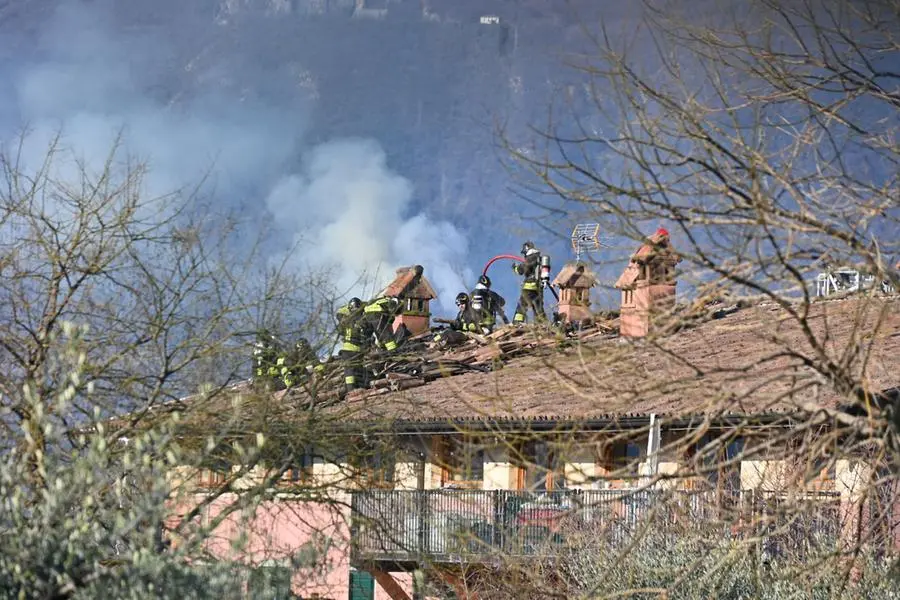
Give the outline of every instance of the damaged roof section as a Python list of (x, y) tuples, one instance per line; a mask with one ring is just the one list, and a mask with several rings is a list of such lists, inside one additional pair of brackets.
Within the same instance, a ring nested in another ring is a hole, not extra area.
[[(745, 416), (802, 414), (820, 408), (840, 408), (848, 399), (835, 393), (833, 383), (807, 364), (821, 360), (805, 332), (804, 324), (835, 366), (846, 364), (848, 372), (873, 393), (900, 386), (897, 357), (900, 353), (900, 297), (862, 297), (813, 302), (803, 323), (782, 306), (774, 303), (711, 308), (705, 317), (691, 320), (679, 315), (668, 333), (634, 341), (616, 336), (617, 320), (602, 320), (575, 339), (558, 337), (532, 328), (504, 328), (489, 336), (472, 336), (463, 346), (447, 350), (419, 340), (420, 349), (380, 358), (381, 379), (370, 389), (356, 391), (338, 400), (339, 364), (335, 364), (334, 380), (324, 381), (313, 399), (305, 388), (294, 388), (264, 398), (247, 383), (192, 410), (192, 419), (231, 420), (239, 413), (241, 421), (262, 421), (290, 429), (292, 422), (307, 423), (309, 406), (317, 406), (322, 416), (330, 415), (345, 426), (390, 431), (398, 428), (457, 431), (464, 425), (498, 427), (523, 425), (569, 427), (592, 422), (621, 423), (655, 414), (668, 419), (703, 418), (712, 422)], [(800, 315), (806, 306), (791, 307)]]
[[(817, 354), (797, 320), (778, 304), (758, 304), (656, 339), (632, 342), (598, 332), (576, 344), (560, 344), (558, 339), (524, 337), (502, 369), (484, 373), (464, 367), (485, 364), (493, 348), (503, 348), (504, 339), (477, 341), (444, 357), (449, 366), (446, 375), (427, 382), (418, 374), (393, 375), (383, 387), (351, 394), (339, 407), (350, 418), (426, 422), (474, 419), (545, 419), (566, 420), (649, 414), (676, 416), (704, 414), (713, 416), (797, 412), (816, 406), (837, 407), (844, 399), (833, 392), (832, 385), (806, 363)], [(838, 363), (851, 347), (860, 350), (848, 368), (874, 391), (900, 385), (895, 359), (900, 350), (900, 301), (896, 297), (878, 299), (865, 298), (813, 303), (806, 323), (832, 359)], [(434, 364), (441, 365), (441, 355), (431, 356)]]

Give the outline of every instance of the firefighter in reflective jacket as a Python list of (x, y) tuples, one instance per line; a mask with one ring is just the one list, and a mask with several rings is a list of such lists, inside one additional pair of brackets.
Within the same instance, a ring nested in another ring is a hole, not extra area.
[(364, 315), (369, 327), (374, 334), (376, 342), (379, 347), (389, 352), (395, 351), (398, 346), (398, 340), (394, 337), (393, 322), (401, 307), (398, 297), (385, 297), (376, 298), (364, 307)]
[(259, 333), (256, 341), (254, 345), (253, 355), (254, 363), (254, 380), (262, 382), (264, 381), (269, 382), (278, 378), (280, 371), (276, 364), (278, 356), (277, 342), (274, 336), (267, 330), (263, 329)]
[(481, 275), (471, 297), (471, 305), (473, 313), (477, 316), (479, 325), (482, 332), (486, 334), (491, 333), (496, 324), (496, 319), (499, 314), (504, 324), (510, 323), (504, 311), (505, 302), (504, 298), (490, 289), (491, 282), (488, 276)]
[(450, 329), (456, 331), (461, 331), (478, 332), (478, 315), (472, 311), (470, 297), (465, 293), (459, 293), (456, 298), (456, 304), (458, 308), (458, 312), (457, 316), (450, 324)]
[(462, 332), (466, 331), (477, 332), (479, 328), (478, 325), (478, 319), (471, 309), (469, 296), (465, 293), (459, 293), (456, 298), (456, 304), (458, 308), (458, 313), (456, 319), (447, 322), (450, 328), (435, 335), (434, 339), (440, 346), (445, 347), (454, 346), (464, 342), (468, 339)]
[(364, 316), (364, 303), (358, 298), (353, 297), (346, 306), (340, 308), (337, 313), (338, 328), (341, 338), (341, 348), (339, 352), (339, 358), (344, 364), (344, 376), (345, 386), (348, 391), (365, 387), (365, 373), (362, 360), (363, 355), (368, 349), (371, 344), (371, 332)]
[(533, 311), (535, 321), (542, 322), (547, 321), (543, 303), (543, 292), (540, 281), (541, 256), (539, 251), (532, 242), (527, 241), (523, 244), (521, 252), (525, 260), (524, 263), (514, 263), (513, 270), (519, 275), (524, 276), (520, 297), (514, 316), (514, 323), (519, 324), (524, 323), (529, 309)]
[(282, 382), (287, 389), (304, 381), (308, 381), (311, 375), (320, 376), (324, 371), (324, 366), (319, 362), (318, 357), (309, 342), (305, 338), (301, 338), (295, 345), (290, 355), (283, 355), (279, 357), (276, 363), (279, 368), (279, 373)]

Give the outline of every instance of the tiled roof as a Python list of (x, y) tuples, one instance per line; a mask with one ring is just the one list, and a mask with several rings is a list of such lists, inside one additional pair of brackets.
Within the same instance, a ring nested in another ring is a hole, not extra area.
[(619, 277), (614, 285), (616, 289), (628, 288), (634, 285), (640, 274), (640, 267), (634, 263), (630, 263)]
[(552, 282), (556, 286), (564, 288), (579, 287), (591, 287), (596, 284), (596, 278), (587, 265), (580, 262), (575, 262), (564, 265)]
[[(810, 305), (806, 331), (785, 308), (770, 302), (735, 310), (719, 310), (720, 317), (683, 325), (680, 330), (655, 339), (629, 340), (597, 329), (586, 341), (559, 348), (551, 336), (524, 343), (522, 338), (500, 344), (528, 344), (530, 350), (517, 350), (501, 369), (491, 372), (463, 372), (401, 391), (371, 389), (338, 402), (334, 390), (318, 395), (319, 410), (337, 419), (328, 426), (426, 430), (445, 430), (460, 427), (507, 427), (554, 428), (588, 422), (640, 422), (652, 413), (667, 418), (715, 419), (795, 414), (816, 407), (834, 408), (846, 400), (835, 393), (833, 385), (809, 366), (829, 360), (836, 365), (849, 364), (849, 371), (861, 379), (869, 392), (878, 393), (900, 385), (900, 296), (817, 301)], [(294, 389), (266, 399), (244, 384), (233, 389), (241, 398), (226, 394), (194, 406), (193, 418), (204, 424), (207, 419), (240, 419), (249, 427), (265, 422), (290, 429), (292, 420), (304, 422), (310, 399), (302, 390)], [(807, 336), (824, 345), (825, 357), (818, 356)], [(196, 401), (188, 398), (168, 407), (181, 410)], [(445, 356), (459, 363), (459, 351)], [(446, 373), (462, 372), (448, 366)], [(491, 348), (479, 347), (477, 355)]]
[(667, 231), (661, 228), (651, 235), (647, 239), (631, 257), (631, 261), (640, 263), (645, 261), (655, 254), (661, 252), (663, 248), (667, 250), (671, 251), (669, 243), (669, 235)]
[[(395, 279), (385, 288), (381, 294), (383, 296), (388, 296), (399, 297), (407, 286), (412, 282), (416, 275), (414, 267), (410, 266), (397, 269)], [(407, 290), (403, 297), (431, 300), (437, 298), (437, 293), (428, 281), (423, 274), (417, 285), (410, 290)]]
[[(675, 416), (698, 414), (720, 415), (794, 412), (815, 404), (835, 407), (841, 400), (826, 380), (806, 364), (821, 362), (803, 330), (785, 309), (775, 304), (759, 304), (652, 341), (629, 341), (612, 337), (559, 351), (545, 348), (535, 354), (515, 359), (497, 372), (468, 373), (440, 379), (412, 389), (344, 401), (339, 408), (348, 419), (424, 422), (476, 419), (506, 419), (559, 420), (655, 414)], [(824, 343), (828, 358), (836, 363), (847, 360), (852, 372), (860, 374), (865, 364), (865, 382), (873, 392), (900, 385), (900, 301), (895, 297), (888, 299), (853, 299), (812, 303), (807, 321), (810, 335)]]
[(629, 263), (614, 285), (618, 289), (625, 289), (633, 287), (640, 277), (641, 273), (640, 266), (655, 257), (664, 257), (676, 264), (681, 259), (671, 246), (668, 230), (660, 228), (653, 235), (649, 236), (646, 240), (631, 257)]

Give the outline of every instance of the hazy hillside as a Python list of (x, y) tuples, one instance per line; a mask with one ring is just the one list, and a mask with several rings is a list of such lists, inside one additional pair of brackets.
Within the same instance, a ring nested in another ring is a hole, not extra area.
[[(295, 171), (299, 159), (312, 147), (337, 138), (365, 138), (377, 141), (384, 151), (386, 167), (413, 184), (409, 200), (397, 201), (398, 223), (420, 212), (464, 231), (470, 248), (432, 252), (451, 266), (475, 268), (491, 252), (517, 249), (520, 222), (499, 220), (528, 208), (508, 192), (509, 177), (497, 160), (493, 128), (501, 122), (520, 135), (529, 122), (541, 122), (554, 89), (561, 83), (560, 52), (577, 48), (578, 30), (568, 3), (556, 6), (534, 1), (435, 0), (198, 0), (186, 3), (172, 0), (69, 2), (32, 1), (0, 3), (0, 73), (15, 85), (0, 91), (0, 121), (6, 138), (14, 124), (50, 121), (68, 122), (87, 109), (93, 115), (151, 118), (152, 140), (140, 148), (162, 164), (170, 182), (213, 160), (223, 165), (217, 192), (234, 205), (252, 214), (261, 206), (278, 178)], [(162, 148), (167, 127), (190, 140)], [(483, 15), (498, 15), (500, 25), (480, 24)], [(394, 251), (394, 260), (407, 260), (409, 252)], [(210, 141), (195, 145), (200, 130)]]

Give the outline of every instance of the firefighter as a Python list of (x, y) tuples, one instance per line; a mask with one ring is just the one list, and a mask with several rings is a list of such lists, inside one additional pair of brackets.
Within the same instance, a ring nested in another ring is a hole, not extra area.
[(341, 342), (341, 348), (339, 352), (339, 358), (344, 364), (344, 376), (345, 386), (348, 391), (365, 387), (365, 373), (362, 360), (363, 354), (370, 348), (372, 335), (364, 315), (365, 304), (358, 298), (354, 297), (344, 306), (339, 309), (337, 313), (338, 326)]
[(324, 370), (324, 366), (319, 362), (318, 357), (307, 339), (302, 337), (294, 346), (293, 350), (289, 355), (279, 357), (277, 363), (280, 368), (278, 372), (285, 387), (289, 388), (308, 380), (311, 375), (320, 375)]
[(487, 334), (492, 332), (496, 324), (497, 316), (500, 316), (504, 324), (510, 323), (504, 311), (505, 303), (505, 299), (495, 292), (490, 289), (491, 285), (490, 277), (483, 274), (479, 278), (471, 297), (472, 310), (478, 317), (478, 323), (483, 333)]
[(395, 297), (382, 296), (368, 303), (364, 309), (364, 317), (375, 337), (376, 342), (379, 347), (389, 352), (395, 351), (398, 346), (398, 341), (393, 332), (393, 324), (396, 316), (400, 310), (401, 306), (399, 299)]
[(457, 317), (451, 321), (444, 321), (449, 324), (449, 329), (441, 332), (436, 335), (434, 340), (443, 347), (454, 346), (466, 341), (466, 336), (461, 332), (468, 331), (474, 332), (478, 330), (478, 319), (471, 309), (469, 295), (463, 292), (457, 295), (456, 302), (458, 309)]
[(478, 332), (478, 315), (472, 311), (471, 300), (468, 294), (462, 292), (457, 295), (455, 302), (459, 311), (456, 318), (450, 324), (450, 329), (456, 331), (461, 331)]
[(262, 329), (258, 334), (253, 352), (254, 362), (254, 381), (263, 382), (270, 384), (277, 380), (281, 369), (277, 366), (278, 354), (277, 341), (272, 333), (266, 329)]
[(546, 322), (546, 316), (543, 303), (543, 291), (540, 280), (541, 254), (531, 241), (527, 241), (522, 246), (521, 253), (525, 259), (524, 263), (514, 263), (513, 268), (516, 274), (524, 276), (520, 297), (513, 320), (515, 324), (524, 324), (529, 309), (533, 311), (535, 322)]

